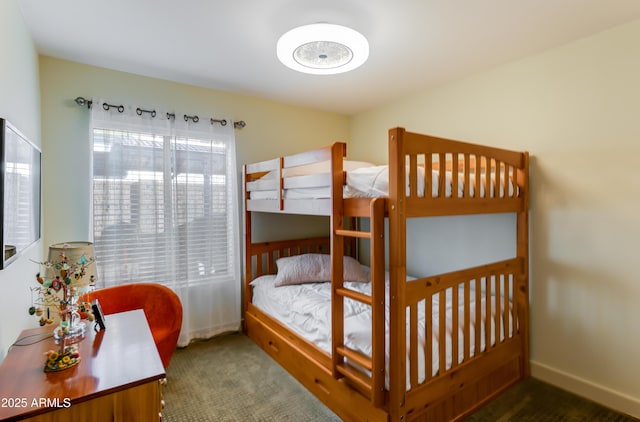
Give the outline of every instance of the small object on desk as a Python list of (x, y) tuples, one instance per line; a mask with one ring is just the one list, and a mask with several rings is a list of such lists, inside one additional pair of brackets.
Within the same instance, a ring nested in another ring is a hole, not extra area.
[(95, 299), (92, 303), (92, 309), (95, 320), (95, 329), (96, 331), (103, 330), (106, 328), (104, 320), (104, 315), (100, 306), (98, 299)]
[(68, 347), (64, 348), (64, 352), (60, 353), (54, 350), (50, 350), (46, 353), (47, 357), (47, 361), (45, 365), (44, 371), (49, 372), (60, 371), (74, 366), (79, 363), (80, 359), (77, 345), (73, 345)]

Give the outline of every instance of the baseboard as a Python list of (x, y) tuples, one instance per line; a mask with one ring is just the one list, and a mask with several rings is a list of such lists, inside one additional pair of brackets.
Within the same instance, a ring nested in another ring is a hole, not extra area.
[(636, 418), (640, 418), (640, 400), (638, 399), (570, 374), (537, 362), (531, 361), (531, 374), (533, 377), (603, 405), (607, 407)]

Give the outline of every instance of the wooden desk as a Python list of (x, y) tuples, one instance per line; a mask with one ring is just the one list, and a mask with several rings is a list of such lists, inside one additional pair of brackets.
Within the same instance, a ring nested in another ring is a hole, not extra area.
[(12, 346), (0, 366), (0, 421), (28, 420), (33, 421), (145, 421), (160, 420), (161, 402), (161, 385), (165, 380), (165, 372), (143, 311), (138, 310), (106, 316), (106, 330), (95, 333), (92, 325), (88, 326), (84, 338), (79, 343), (80, 362), (76, 366), (57, 372), (44, 372), (45, 352), (56, 348), (52, 335), (52, 326), (25, 330), (20, 335), (17, 345)]

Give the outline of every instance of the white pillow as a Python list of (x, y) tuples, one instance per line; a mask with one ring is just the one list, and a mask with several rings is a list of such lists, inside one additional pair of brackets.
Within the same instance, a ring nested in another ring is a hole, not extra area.
[[(275, 281), (275, 287), (281, 286), (330, 281), (331, 256), (327, 254), (304, 254), (295, 256), (279, 258), (276, 263), (278, 269)], [(351, 257), (345, 256), (343, 262), (343, 276), (345, 281), (369, 282), (368, 274), (363, 269), (357, 260)]]

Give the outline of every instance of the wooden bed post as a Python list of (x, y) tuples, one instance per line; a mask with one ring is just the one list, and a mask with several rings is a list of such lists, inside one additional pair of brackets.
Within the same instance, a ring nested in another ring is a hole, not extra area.
[(389, 370), (390, 374), (390, 417), (392, 421), (406, 420), (406, 305), (405, 301), (406, 279), (406, 227), (405, 200), (406, 193), (404, 187), (406, 176), (404, 145), (405, 130), (401, 128), (394, 128), (389, 131), (389, 201), (388, 205), (389, 213), (389, 245), (390, 267), (390, 346)]
[[(247, 178), (247, 166), (243, 164), (243, 172), (242, 177), (243, 191), (244, 195), (242, 200), (244, 213), (244, 260), (245, 266), (244, 270), (243, 297), (243, 315), (248, 308), (248, 304), (251, 303), (251, 291), (249, 284), (253, 277), (251, 251), (251, 232), (251, 213), (248, 209), (247, 205), (247, 201), (249, 197), (249, 193), (246, 188)], [(245, 322), (243, 317), (243, 331), (247, 334), (246, 320)]]
[(372, 322), (372, 399), (374, 406), (381, 407), (384, 403), (385, 373), (385, 284), (384, 266), (385, 256), (384, 222), (386, 198), (375, 198), (371, 201), (370, 208), (370, 261), (372, 290), (371, 291), (373, 321)]
[(343, 377), (336, 368), (345, 362), (343, 356), (337, 353), (337, 349), (344, 343), (344, 299), (336, 293), (338, 289), (343, 289), (343, 269), (344, 241), (343, 237), (338, 235), (338, 231), (343, 229), (344, 220), (343, 187), (343, 158), (346, 154), (346, 143), (334, 143), (331, 148), (331, 186), (332, 208), (330, 219), (331, 277), (332, 305), (332, 346), (331, 350), (332, 362), (331, 370), (334, 378)]
[(521, 313), (519, 320), (521, 324), (522, 352), (522, 374), (524, 379), (530, 377), (530, 365), (529, 314), (529, 235), (529, 179), (530, 175), (529, 170), (529, 155), (526, 151), (523, 155), (523, 167), (521, 171), (523, 174), (518, 176), (518, 180), (523, 180), (522, 186), (519, 186), (520, 194), (523, 198), (523, 209), (517, 213), (517, 256), (522, 259), (523, 265), (522, 274), (522, 278), (519, 282), (520, 286), (520, 303), (518, 307)]

